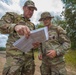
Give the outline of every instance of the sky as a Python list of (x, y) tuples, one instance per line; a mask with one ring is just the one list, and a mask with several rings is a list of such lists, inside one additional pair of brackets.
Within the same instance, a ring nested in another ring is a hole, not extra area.
[[(35, 24), (40, 23), (38, 21), (40, 17), (40, 14), (45, 11), (49, 11), (53, 16), (57, 15), (60, 16), (63, 9), (63, 5), (64, 6), (61, 0), (31, 0), (35, 3), (35, 7), (36, 6), (38, 10), (34, 12), (33, 17), (32, 16), (31, 21)], [(22, 14), (23, 12), (22, 7), (24, 4), (26, 0), (0, 0), (0, 18), (7, 12), (15, 12), (19, 14)], [(2, 37), (0, 33), (0, 47), (3, 46), (4, 47), (6, 43), (7, 37), (7, 36), (2, 34)], [(3, 40), (3, 38), (4, 38), (4, 39)]]
[(8, 35), (4, 35), (0, 34), (0, 47), (6, 47), (6, 43), (8, 38)]

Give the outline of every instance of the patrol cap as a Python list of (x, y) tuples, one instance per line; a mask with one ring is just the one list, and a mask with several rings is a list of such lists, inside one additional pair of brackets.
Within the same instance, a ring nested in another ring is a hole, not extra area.
[(38, 9), (35, 7), (35, 3), (33, 1), (29, 0), (30, 1), (26, 1), (24, 4), (24, 6), (32, 7), (36, 10)]
[(55, 18), (52, 16), (51, 15), (49, 12), (44, 12), (41, 14), (41, 18), (38, 20), (41, 21), (46, 18)]

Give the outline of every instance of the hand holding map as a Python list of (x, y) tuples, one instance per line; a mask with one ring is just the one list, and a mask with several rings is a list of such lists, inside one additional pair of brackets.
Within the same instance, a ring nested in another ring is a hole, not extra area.
[(32, 49), (33, 47), (33, 45), (32, 44), (36, 42), (40, 42), (40, 43), (45, 41), (48, 40), (48, 31), (47, 27), (43, 27), (45, 28), (42, 28), (31, 31), (31, 33), (29, 37), (30, 38), (26, 38), (25, 36), (22, 37), (13, 44), (13, 45), (19, 49), (20, 50), (26, 53)]

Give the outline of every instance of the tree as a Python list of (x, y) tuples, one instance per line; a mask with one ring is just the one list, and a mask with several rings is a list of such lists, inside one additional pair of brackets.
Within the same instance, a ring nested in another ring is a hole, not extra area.
[(69, 36), (71, 40), (72, 49), (76, 49), (76, 0), (62, 0), (62, 1), (65, 5), (64, 9), (65, 9), (63, 12), (64, 17), (65, 15), (65, 19), (67, 23), (67, 31)]
[(7, 49), (4, 47), (0, 47), (0, 51), (5, 51)]
[(60, 26), (64, 29), (66, 30), (67, 25), (65, 19), (62, 19), (61, 16), (55, 16), (53, 20), (53, 24), (56, 25)]
[(44, 27), (43, 23), (41, 21), (40, 23), (36, 25), (36, 29)]

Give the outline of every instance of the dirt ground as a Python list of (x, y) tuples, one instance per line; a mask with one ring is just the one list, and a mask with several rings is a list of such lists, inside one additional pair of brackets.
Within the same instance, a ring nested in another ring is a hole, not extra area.
[[(5, 52), (1, 52), (0, 50), (0, 75), (2, 75), (3, 66), (4, 66), (6, 60), (5, 57)], [(41, 61), (40, 62), (36, 56), (35, 63), (36, 65), (35, 70), (35, 74), (33, 75), (41, 75), (40, 72), (39, 65), (40, 67)], [(76, 75), (76, 70), (73, 70), (73, 68), (67, 65), (66, 70), (67, 68), (68, 75)]]

